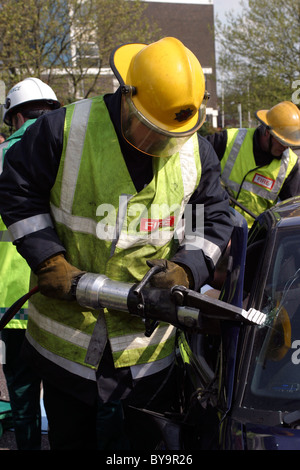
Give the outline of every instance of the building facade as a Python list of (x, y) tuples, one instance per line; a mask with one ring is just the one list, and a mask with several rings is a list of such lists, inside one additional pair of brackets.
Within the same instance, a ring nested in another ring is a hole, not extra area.
[(205, 75), (206, 83), (206, 89), (210, 94), (210, 98), (207, 105), (207, 119), (215, 129), (217, 125), (218, 112), (217, 105), (216, 76), (215, 38), (214, 37), (214, 9), (213, 0), (169, 0), (165, 1), (147, 0), (145, 2), (148, 7), (145, 12), (150, 22), (154, 21), (161, 29), (163, 36), (172, 36), (177, 38), (183, 42), (196, 56), (201, 64)]
[[(214, 27), (214, 9), (213, 0), (168, 0), (164, 1), (152, 0), (142, 0), (147, 6), (145, 13), (150, 23), (153, 22), (160, 28), (162, 37), (171, 36), (175, 37), (182, 41), (195, 55), (199, 60), (204, 72), (206, 83), (206, 88), (210, 95), (210, 98), (207, 104), (207, 120), (214, 128), (218, 128), (217, 88), (216, 90), (216, 63), (215, 50)], [(105, 77), (109, 82), (112, 78), (114, 91), (118, 86), (118, 82), (114, 77), (110, 68), (105, 68), (101, 71), (102, 83), (104, 83)]]
[[(85, 6), (91, 3), (87, 0), (78, 0), (78, 4), (81, 8), (72, 9), (68, 2), (62, 4), (66, 10), (61, 12), (60, 17), (64, 18), (68, 14), (70, 18), (69, 23), (64, 24), (63, 32), (57, 39), (57, 44), (62, 44), (64, 52), (59, 58), (58, 62), (53, 61), (41, 71), (39, 78), (52, 85), (63, 104), (95, 94), (102, 94), (112, 92), (117, 88), (118, 84), (109, 65), (109, 41), (104, 53), (101, 49), (106, 40), (104, 27), (103, 39), (98, 35), (93, 23), (95, 15), (99, 13), (97, 9), (92, 11), (93, 15), (88, 16)], [(144, 13), (149, 23), (153, 23), (154, 31), (158, 27), (159, 32), (153, 34), (156, 38), (170, 36), (178, 38), (194, 53), (201, 63), (204, 72), (206, 83), (206, 88), (210, 95), (207, 105), (207, 120), (215, 129), (217, 125), (217, 116), (216, 69), (214, 31), (214, 9), (213, 0), (140, 0), (146, 7)], [(100, 13), (105, 17), (105, 12), (109, 15), (111, 7), (110, 1), (97, 4), (94, 8), (104, 6)], [(112, 36), (118, 42), (118, 28)], [(125, 0), (126, 4), (133, 0)]]

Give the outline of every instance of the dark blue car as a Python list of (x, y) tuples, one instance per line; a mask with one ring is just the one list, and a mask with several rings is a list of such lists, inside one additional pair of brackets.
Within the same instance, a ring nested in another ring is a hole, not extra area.
[(189, 450), (211, 449), (242, 450), (300, 450), (300, 322), (296, 315), (300, 315), (300, 196), (278, 204), (258, 217), (248, 235), (244, 220), (235, 212), (235, 229), (233, 234), (228, 275), (219, 297), (233, 305), (242, 306), (247, 310), (252, 307), (265, 313), (267, 319), (262, 326), (247, 325), (240, 322), (222, 321), (212, 327), (212, 332), (200, 334), (181, 332), (179, 338), (180, 361), (182, 372), (182, 421), (178, 440), (174, 445)]
[[(92, 302), (95, 298), (100, 306), (110, 305), (111, 297), (108, 286), (121, 294), (119, 301), (124, 310), (134, 314), (143, 301), (143, 309), (152, 315), (150, 324), (145, 320), (146, 331), (158, 320), (169, 321), (177, 326), (178, 349), (176, 360), (177, 387), (169, 401), (174, 403), (174, 412), (171, 408), (167, 413), (157, 413), (150, 409), (139, 409), (131, 407), (132, 418), (136, 424), (137, 436), (146, 449), (177, 450), (188, 452), (203, 450), (300, 450), (300, 323), (297, 316), (300, 312), (300, 196), (277, 205), (259, 216), (249, 233), (245, 219), (237, 212), (232, 210), (234, 229), (231, 240), (230, 252), (226, 256), (226, 277), (217, 299), (206, 300), (203, 305), (203, 295), (177, 287), (171, 292), (158, 294), (157, 290), (146, 287), (146, 281), (137, 286), (126, 286), (119, 289), (118, 282), (105, 279), (100, 275), (88, 273), (80, 279), (76, 294), (78, 302), (90, 277), (99, 279), (97, 294), (91, 296)], [(262, 322), (249, 320), (253, 311), (258, 312)], [(148, 430), (155, 443), (147, 442), (146, 434)], [(184, 298), (188, 298), (188, 305), (182, 304)], [(161, 318), (163, 310), (166, 317)]]

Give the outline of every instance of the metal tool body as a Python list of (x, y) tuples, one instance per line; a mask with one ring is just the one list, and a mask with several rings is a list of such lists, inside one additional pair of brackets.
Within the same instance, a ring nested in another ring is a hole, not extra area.
[[(77, 279), (74, 289), (74, 297), (81, 306), (95, 309), (106, 308), (123, 311), (143, 318), (145, 322), (145, 336), (150, 336), (160, 321), (167, 322), (177, 327), (194, 331), (204, 331), (206, 327), (206, 320), (225, 320), (242, 322), (247, 324), (262, 325), (266, 319), (266, 315), (252, 308), (248, 311), (181, 286), (175, 286), (170, 289), (163, 289), (152, 287), (149, 283), (152, 276), (162, 268), (156, 265), (148, 271), (140, 283), (133, 284), (112, 280), (104, 275), (92, 273), (87, 273)], [(6, 313), (0, 323), (0, 332), (28, 298), (38, 291), (37, 287), (16, 302)]]
[(247, 311), (243, 309), (186, 288), (182, 286), (175, 286), (170, 289), (161, 289), (153, 287), (149, 284), (151, 278), (157, 271), (156, 267), (150, 269), (142, 281), (138, 284), (131, 284), (112, 280), (105, 276), (86, 272), (79, 280), (76, 289), (76, 300), (80, 305), (94, 309), (101, 308), (108, 308), (127, 312), (144, 318), (145, 322), (146, 335), (150, 336), (160, 321), (167, 322), (178, 327), (195, 331), (205, 329), (205, 319), (236, 321), (256, 325), (262, 325), (266, 319), (266, 315), (254, 309)]

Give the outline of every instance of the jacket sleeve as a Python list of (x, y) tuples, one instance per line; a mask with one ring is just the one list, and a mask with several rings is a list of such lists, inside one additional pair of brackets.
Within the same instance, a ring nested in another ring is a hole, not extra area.
[[(198, 135), (200, 156), (201, 160), (202, 171), (200, 183), (197, 189), (190, 199), (189, 203), (192, 207), (193, 221), (200, 221), (196, 214), (203, 213), (203, 226), (197, 226), (197, 223), (192, 225), (193, 233), (188, 233), (188, 238), (183, 241), (178, 251), (172, 259), (173, 261), (188, 267), (192, 272), (195, 284), (193, 289), (197, 290), (204, 284), (212, 279), (216, 264), (222, 254), (225, 250), (230, 239), (233, 227), (230, 216), (228, 195), (222, 188), (220, 182), (220, 164), (217, 156), (209, 141)], [(198, 250), (197, 246), (202, 246)]]
[(298, 159), (294, 167), (285, 181), (283, 185), (279, 194), (279, 199), (281, 200), (285, 200), (292, 197), (300, 195), (300, 171), (299, 162)]
[[(31, 268), (35, 270), (40, 263), (54, 254), (65, 251), (50, 222), (49, 199), (50, 191), (55, 180), (62, 150), (65, 109), (61, 108), (41, 117), (27, 129), (20, 141), (16, 143), (7, 151), (0, 180), (0, 212), (4, 222), (11, 233), (15, 234), (15, 244), (19, 253), (24, 257)], [(27, 231), (33, 233), (18, 237), (22, 226), (31, 228)], [(39, 223), (44, 220), (43, 225)]]
[(227, 140), (227, 131), (220, 131), (222, 132), (214, 133), (215, 134), (205, 136), (205, 139), (209, 141), (213, 147), (220, 161), (221, 161), (224, 155), (226, 150)]

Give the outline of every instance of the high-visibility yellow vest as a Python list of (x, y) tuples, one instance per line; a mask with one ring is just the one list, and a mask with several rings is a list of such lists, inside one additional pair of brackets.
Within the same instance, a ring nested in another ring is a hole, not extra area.
[[(256, 129), (229, 129), (227, 132), (227, 145), (225, 153), (221, 161), (221, 179), (223, 183), (235, 199), (238, 197), (237, 201), (253, 213), (256, 217), (260, 214), (274, 205), (278, 201), (278, 197), (283, 184), (293, 168), (297, 161), (297, 155), (290, 149), (285, 150), (280, 160), (275, 158), (267, 165), (258, 167), (255, 161), (253, 150), (253, 136)], [(237, 206), (234, 207), (245, 217), (249, 228), (253, 225), (254, 218)]]
[[(12, 304), (28, 292), (29, 288), (30, 274), (30, 269), (24, 258), (18, 253), (16, 248), (13, 244), (6, 227), (0, 217), (0, 317), (1, 319), (8, 309)], [(2, 173), (2, 167), (5, 154), (10, 147), (20, 140), (26, 130), (36, 119), (26, 121), (20, 129), (14, 133), (4, 142), (0, 146), (0, 173)], [(26, 302), (20, 310), (16, 313), (14, 317), (6, 326), (6, 328), (15, 329), (26, 329), (28, 316), (28, 302)]]
[[(133, 283), (142, 279), (148, 268), (145, 260), (157, 258), (171, 258), (179, 244), (174, 235), (187, 203), (200, 181), (201, 169), (197, 135), (192, 136), (179, 153), (167, 158), (153, 158), (154, 177), (147, 187), (137, 193), (126, 166), (113, 125), (102, 97), (98, 97), (66, 106), (65, 133), (63, 152), (55, 184), (51, 192), (51, 210), (56, 230), (67, 252), (67, 258), (70, 263), (85, 271), (104, 274), (112, 279)], [(97, 318), (102, 316), (102, 334), (107, 336), (112, 351), (115, 367), (131, 366), (136, 376), (142, 373), (151, 365), (162, 366), (174, 351), (175, 329), (171, 325), (162, 323), (149, 338), (144, 335), (145, 329), (143, 320), (124, 312), (105, 310), (104, 314), (98, 311), (88, 311), (74, 302), (64, 302), (36, 294), (31, 301), (27, 336), (32, 345), (43, 355), (57, 364), (76, 374), (92, 379), (98, 364), (87, 362), (86, 355)], [(140, 158), (152, 158), (145, 155)]]

